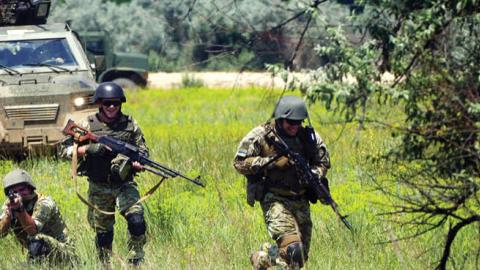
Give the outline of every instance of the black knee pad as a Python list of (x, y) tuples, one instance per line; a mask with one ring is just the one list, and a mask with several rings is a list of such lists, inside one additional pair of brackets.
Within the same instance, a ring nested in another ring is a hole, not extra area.
[(146, 233), (146, 224), (143, 215), (139, 214), (131, 214), (126, 217), (128, 225), (128, 229), (131, 235), (136, 236), (140, 236)]
[(50, 252), (51, 251), (49, 246), (42, 240), (32, 240), (28, 242), (28, 248), (29, 258), (32, 259), (33, 259), (45, 256), (49, 254)]
[(97, 247), (109, 247), (111, 246), (113, 242), (113, 238), (114, 234), (113, 231), (109, 231), (107, 232), (97, 232), (96, 237), (96, 243)]
[(304, 263), (304, 258), (303, 249), (301, 243), (297, 242), (295, 242), (288, 245), (286, 253), (287, 255), (287, 262), (290, 264), (298, 264), (299, 267), (303, 267)]

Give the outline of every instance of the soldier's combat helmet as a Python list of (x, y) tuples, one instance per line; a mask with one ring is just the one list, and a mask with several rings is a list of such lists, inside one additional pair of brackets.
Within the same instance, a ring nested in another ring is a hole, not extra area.
[(96, 103), (104, 99), (120, 99), (122, 103), (123, 102), (126, 102), (126, 99), (123, 88), (117, 84), (113, 82), (103, 82), (105, 83), (100, 83), (97, 87), (93, 98), (93, 102)]
[(3, 180), (4, 191), (6, 195), (7, 194), (9, 188), (21, 183), (28, 184), (31, 188), (36, 189), (36, 187), (30, 175), (25, 170), (21, 169), (16, 169), (5, 175), (5, 176)]
[(280, 119), (299, 120), (303, 120), (308, 117), (308, 113), (307, 108), (304, 101), (300, 97), (296, 96), (283, 96), (279, 101), (275, 109), (273, 117), (277, 120)]

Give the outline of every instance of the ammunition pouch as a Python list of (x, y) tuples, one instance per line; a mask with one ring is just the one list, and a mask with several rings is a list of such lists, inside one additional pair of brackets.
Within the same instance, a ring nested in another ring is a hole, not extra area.
[(112, 174), (113, 175), (117, 176), (121, 181), (123, 181), (127, 180), (132, 170), (132, 163), (129, 157), (120, 154), (111, 161), (111, 165), (110, 170)]
[(247, 202), (250, 206), (254, 206), (255, 201), (262, 201), (264, 197), (265, 193), (265, 188), (264, 184), (260, 175), (248, 175), (250, 176), (246, 176), (247, 180)]

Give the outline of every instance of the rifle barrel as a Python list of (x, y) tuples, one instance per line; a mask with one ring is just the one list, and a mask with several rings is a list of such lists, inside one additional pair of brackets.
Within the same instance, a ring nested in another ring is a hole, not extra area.
[(164, 175), (168, 175), (170, 177), (177, 177), (177, 176), (187, 180), (193, 183), (202, 187), (205, 187), (205, 184), (199, 181), (200, 177), (200, 176), (195, 177), (194, 179), (184, 175), (181, 173), (173, 169), (169, 168), (166, 166), (154, 161), (147, 158), (143, 158), (145, 162), (145, 165), (149, 166), (158, 170), (159, 171), (161, 171)]

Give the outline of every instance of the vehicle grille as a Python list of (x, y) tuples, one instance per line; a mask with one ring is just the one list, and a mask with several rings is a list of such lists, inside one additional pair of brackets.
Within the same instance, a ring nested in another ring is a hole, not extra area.
[(94, 104), (94, 96), (92, 93), (90, 96), (89, 94), (86, 98), (88, 104)]
[(6, 114), (9, 119), (15, 119), (27, 121), (51, 121), (56, 119), (59, 107), (59, 104), (37, 104), (33, 105), (24, 105), (8, 106), (4, 106)]

